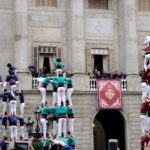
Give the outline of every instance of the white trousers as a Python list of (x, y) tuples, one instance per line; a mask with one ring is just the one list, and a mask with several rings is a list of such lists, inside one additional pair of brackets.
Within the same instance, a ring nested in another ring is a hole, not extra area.
[(74, 89), (72, 88), (68, 88), (67, 91), (66, 95), (68, 102), (69, 100), (69, 105), (72, 106), (72, 94)]
[(53, 135), (56, 136), (57, 136), (58, 132), (58, 125), (57, 121), (54, 120), (53, 123)]
[(66, 136), (66, 127), (67, 129), (66, 122), (66, 118), (59, 118), (58, 121), (58, 136), (61, 137), (63, 132), (64, 136)]
[(149, 67), (150, 69), (150, 67), (149, 63), (147, 66), (147, 64), (150, 60), (150, 54), (146, 54), (144, 58), (144, 68), (146, 72)]
[(24, 109), (25, 103), (20, 103), (20, 113), (23, 118), (24, 113)]
[(11, 93), (14, 98), (15, 96), (14, 92), (17, 87), (16, 83), (15, 85), (11, 85), (10, 88)]
[(16, 100), (12, 100), (9, 102), (10, 112), (13, 116), (14, 113), (16, 116)]
[(24, 126), (20, 126), (21, 137), (25, 138), (24, 137)]
[(13, 140), (17, 140), (17, 126), (11, 125), (13, 126), (10, 126), (11, 137)]
[(48, 138), (47, 137), (46, 135), (47, 131), (47, 120), (45, 118), (41, 118), (40, 121), (42, 125), (43, 135), (44, 139)]
[(147, 93), (149, 99), (150, 97), (150, 86), (148, 84), (147, 89)]
[(71, 135), (74, 136), (74, 123), (75, 119), (73, 118), (68, 118), (67, 121), (67, 127), (69, 132), (70, 130)]
[(57, 104), (57, 92), (54, 92), (53, 90), (53, 106), (54, 106), (56, 102)]
[(62, 74), (62, 69), (56, 69), (56, 76), (59, 76), (59, 74)]
[(45, 106), (46, 98), (46, 88), (42, 87), (39, 88), (41, 94), (42, 104), (44, 104)]
[(7, 110), (7, 102), (2, 102), (2, 111), (4, 115)]
[(140, 115), (141, 125), (142, 132), (142, 136), (145, 135), (148, 130), (147, 125), (147, 116), (143, 115)]
[(2, 125), (3, 136), (6, 136), (6, 133), (8, 129), (7, 125), (6, 127)]
[(58, 106), (62, 105), (61, 104), (61, 100), (63, 102), (64, 106), (66, 105), (65, 92), (65, 87), (58, 87), (57, 92)]
[(143, 98), (148, 96), (148, 87), (146, 83), (147, 82), (142, 82), (141, 84), (142, 96), (142, 101), (145, 99)]

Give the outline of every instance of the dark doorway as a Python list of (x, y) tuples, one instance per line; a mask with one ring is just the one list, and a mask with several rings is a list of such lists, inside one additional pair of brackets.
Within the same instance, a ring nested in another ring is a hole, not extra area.
[(98, 68), (96, 69), (101, 72), (103, 71), (103, 55), (94, 55), (94, 68)]
[(108, 140), (111, 139), (117, 139), (118, 141), (118, 146), (121, 150), (125, 150), (125, 125), (123, 117), (121, 113), (117, 110), (101, 110), (96, 116), (94, 122), (94, 127), (93, 131), (94, 137), (94, 150), (104, 150), (104, 149), (108, 150)]
[(50, 61), (49, 57), (44, 57), (43, 67), (46, 68), (47, 73), (50, 73), (51, 72), (50, 67)]

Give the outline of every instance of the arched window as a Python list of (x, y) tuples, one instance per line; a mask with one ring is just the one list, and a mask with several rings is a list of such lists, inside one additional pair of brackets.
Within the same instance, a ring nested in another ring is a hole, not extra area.
[(138, 7), (139, 11), (150, 11), (150, 0), (139, 0), (138, 3)]
[(36, 0), (36, 6), (46, 6), (53, 7), (57, 7), (57, 0)]
[(108, 0), (88, 0), (89, 6), (89, 8), (94, 9), (108, 9)]

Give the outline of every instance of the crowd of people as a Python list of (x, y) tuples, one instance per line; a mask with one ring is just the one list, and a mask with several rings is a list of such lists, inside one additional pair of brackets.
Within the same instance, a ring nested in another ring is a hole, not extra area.
[(120, 72), (116, 71), (112, 72), (108, 73), (110, 72), (98, 71), (98, 70), (96, 67), (93, 71), (93, 73), (88, 73), (88, 74), (90, 77), (90, 79), (126, 79), (127, 75), (122, 72)]
[[(38, 76), (37, 80), (39, 81), (39, 89), (41, 96), (41, 108), (40, 106), (41, 116), (40, 121), (42, 129), (43, 135), (43, 147), (45, 150), (54, 149), (55, 147), (59, 147), (64, 149), (71, 150), (75, 149), (74, 123), (74, 113), (72, 101), (73, 83), (72, 85), (71, 75), (68, 73), (63, 75), (63, 69), (65, 65), (61, 61), (61, 59), (54, 58), (54, 63), (56, 68), (55, 73), (51, 74), (47, 73), (46, 75), (42, 76), (43, 75)], [(19, 81), (16, 67), (15, 67), (8, 63), (8, 74), (5, 81), (2, 80), (2, 76), (0, 76), (0, 81), (1, 89), (0, 98), (2, 98), (2, 115), (0, 118), (2, 124), (3, 134), (3, 138), (0, 144), (1, 148), (5, 149), (6, 145), (6, 138), (7, 142), (14, 141), (14, 142), (24, 138), (24, 132), (25, 121), (24, 114), (25, 100), (24, 93), (21, 89), (19, 85)], [(46, 89), (49, 83), (53, 88), (53, 92), (52, 107), (48, 106), (46, 95), (47, 90)], [(52, 133), (48, 134), (48, 115), (53, 121), (53, 129)], [(19, 104), (20, 110), (17, 115), (16, 108), (17, 100), (21, 101)], [(20, 128), (20, 135), (18, 135), (18, 127)], [(7, 105), (9, 101), (9, 110), (7, 110)], [(18, 122), (20, 124), (19, 127)]]
[(141, 141), (141, 150), (150, 150), (150, 35), (149, 35), (145, 37), (147, 38), (146, 39), (144, 43), (148, 46), (143, 50), (145, 51), (144, 64), (144, 70), (140, 72), (141, 78), (141, 84), (142, 96), (142, 100), (140, 113), (141, 125), (142, 132)]

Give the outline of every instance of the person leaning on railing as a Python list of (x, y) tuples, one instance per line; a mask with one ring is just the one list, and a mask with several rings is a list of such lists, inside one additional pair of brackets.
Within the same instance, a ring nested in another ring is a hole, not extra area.
[(116, 73), (110, 72), (112, 73), (102, 71), (104, 72), (100, 73), (100, 71), (96, 71), (98, 72), (95, 74), (89, 74), (91, 73), (87, 74), (90, 75), (90, 79), (126, 79), (127, 75), (121, 72), (120, 73), (117, 71), (114, 72)]

